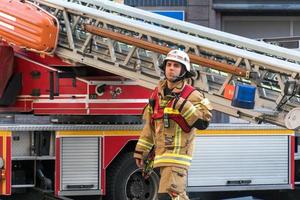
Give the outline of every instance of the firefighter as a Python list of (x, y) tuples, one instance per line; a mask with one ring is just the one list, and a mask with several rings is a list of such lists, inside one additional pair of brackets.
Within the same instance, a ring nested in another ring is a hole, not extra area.
[(151, 96), (147, 105), (144, 110), (143, 117), (145, 124), (135, 149), (134, 156), (136, 163), (139, 168), (143, 168), (144, 164), (144, 160), (154, 145), (155, 156), (154, 157), (154, 168), (159, 168), (161, 177), (159, 185), (158, 196), (158, 200), (169, 200), (173, 199), (188, 200), (186, 193), (186, 185), (187, 171), (191, 163), (196, 129), (202, 130), (207, 128), (212, 116), (210, 112), (212, 108), (209, 101), (205, 98), (203, 94), (188, 84), (189, 81), (195, 74), (191, 68), (189, 56), (184, 52), (180, 50), (171, 50), (160, 67), (164, 73), (165, 79), (160, 81)]

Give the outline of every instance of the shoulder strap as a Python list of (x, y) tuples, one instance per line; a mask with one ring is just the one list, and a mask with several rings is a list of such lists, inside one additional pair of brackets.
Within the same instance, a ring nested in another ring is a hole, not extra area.
[(158, 87), (156, 87), (152, 93), (149, 99), (149, 104), (154, 112), (155, 111), (158, 109)]
[(185, 85), (185, 86), (180, 94), (180, 97), (184, 98), (182, 99), (187, 99), (190, 95), (192, 92), (196, 90), (195, 88), (189, 85)]
[(155, 87), (155, 88), (152, 93), (150, 97), (150, 99), (156, 99), (158, 94), (158, 87)]

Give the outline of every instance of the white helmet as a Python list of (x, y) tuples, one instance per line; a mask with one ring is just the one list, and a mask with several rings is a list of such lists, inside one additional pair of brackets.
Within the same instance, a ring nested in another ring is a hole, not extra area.
[(160, 66), (161, 70), (165, 70), (165, 66), (167, 61), (169, 60), (174, 61), (180, 63), (184, 66), (185, 66), (186, 74), (185, 78), (186, 77), (189, 78), (195, 75), (195, 74), (191, 69), (190, 59), (188, 55), (188, 54), (183, 51), (179, 50), (175, 49), (177, 50), (171, 50), (167, 55), (167, 56), (164, 61), (162, 65)]

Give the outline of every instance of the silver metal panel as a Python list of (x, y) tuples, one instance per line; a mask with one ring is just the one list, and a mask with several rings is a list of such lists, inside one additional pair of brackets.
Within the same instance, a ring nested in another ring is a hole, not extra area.
[(14, 156), (13, 155), (12, 160), (55, 160), (55, 156)]
[(264, 12), (277, 11), (279, 10), (284, 11), (290, 11), (288, 12), (294, 11), (298, 11), (300, 10), (300, 6), (299, 4), (291, 3), (292, 2), (289, 3), (285, 1), (284, 3), (279, 3), (275, 1), (272, 2), (268, 1), (262, 1), (258, 3), (226, 3), (228, 2), (220, 3), (214, 3), (213, 8), (214, 9), (220, 11), (230, 11), (232, 12), (237, 11), (241, 12), (242, 11), (246, 12), (249, 11), (266, 11)]
[[(80, 130), (87, 130), (85, 131), (92, 130), (106, 131), (113, 130), (142, 130), (143, 126), (142, 124), (140, 125), (65, 125), (67, 124), (61, 125), (52, 124), (44, 125), (20, 124), (0, 124), (0, 130), (5, 131), (5, 130), (14, 131), (59, 131)], [(217, 123), (219, 124), (212, 124), (207, 128), (210, 129), (220, 129), (218, 130), (228, 129), (232, 130), (233, 129), (284, 129), (281, 127), (273, 125), (249, 124), (221, 124)]]
[(76, 138), (62, 138), (61, 141), (61, 191), (78, 191), (99, 190), (100, 175), (99, 170), (100, 163), (99, 158), (100, 150), (99, 137), (80, 137)]
[(49, 151), (49, 155), (51, 158), (51, 156), (55, 157), (55, 134), (51, 134)]
[(188, 187), (205, 186), (245, 186), (260, 185), (283, 184), (289, 185), (289, 136), (202, 136), (196, 138), (196, 145), (191, 168), (188, 177)]
[(101, 192), (97, 190), (91, 190), (87, 191), (61, 191), (58, 193), (60, 197), (61, 196), (78, 196), (93, 195), (101, 195)]
[(293, 189), (293, 185), (292, 184), (286, 185), (288, 184), (281, 184), (283, 185), (277, 184), (279, 185), (275, 185), (269, 184), (271, 185), (257, 185), (239, 186), (213, 186), (201, 187), (203, 186), (197, 187), (188, 187), (187, 190), (189, 192), (203, 192), (222, 191), (247, 191), (253, 190), (251, 191), (258, 190), (280, 190), (289, 189)]
[(11, 185), (12, 188), (32, 188), (36, 186), (33, 184), (24, 184), (22, 185)]
[(258, 17), (254, 16), (250, 18), (248, 17), (241, 16), (237, 17), (224, 17), (223, 20), (222, 27), (224, 31), (250, 38), (254, 38), (258, 39), (261, 38), (280, 37), (284, 37), (292, 35), (290, 31), (291, 29), (291, 25), (292, 21), (299, 21), (299, 18), (291, 17), (292, 18), (284, 17), (277, 17), (271, 16), (273, 17), (260, 16)]
[(13, 132), (12, 135), (12, 155), (13, 157), (18, 156), (30, 156), (31, 154), (31, 133), (27, 131), (19, 131), (17, 132)]

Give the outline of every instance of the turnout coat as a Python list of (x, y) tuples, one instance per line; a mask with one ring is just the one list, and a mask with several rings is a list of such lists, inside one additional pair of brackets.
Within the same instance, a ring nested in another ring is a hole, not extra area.
[(164, 90), (167, 85), (167, 81), (165, 80), (159, 82), (158, 86), (156, 87), (149, 100), (149, 104), (144, 109), (143, 117), (145, 124), (135, 149), (134, 158), (143, 159), (145, 158), (153, 146), (155, 144), (155, 150), (154, 167), (173, 166), (188, 169), (191, 164), (194, 146), (195, 134), (196, 129), (206, 129), (208, 126), (212, 116), (211, 113), (212, 107), (208, 99), (204, 98), (203, 94), (191, 86), (187, 84), (187, 80), (180, 81), (172, 91), (171, 94), (165, 95)]

